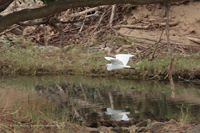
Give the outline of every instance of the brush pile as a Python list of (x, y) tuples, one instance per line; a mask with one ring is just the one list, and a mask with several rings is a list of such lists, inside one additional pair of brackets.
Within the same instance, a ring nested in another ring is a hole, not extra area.
[[(148, 56), (151, 61), (157, 56), (159, 56), (154, 53), (166, 53), (164, 49), (167, 49), (166, 41), (163, 37), (165, 33), (164, 28), (165, 30), (166, 20), (164, 11), (158, 18), (154, 18), (149, 14), (160, 8), (164, 9), (164, 7), (156, 5), (138, 6), (127, 4), (124, 5), (107, 5), (95, 7), (88, 7), (72, 9), (68, 9), (67, 11), (51, 15), (45, 18), (23, 22), (14, 25), (2, 33), (1, 34), (1, 40), (5, 40), (13, 45), (18, 45), (13, 41), (23, 38), (23, 44), (32, 42), (36, 42), (36, 45), (64, 47), (70, 44), (79, 45), (95, 48), (97, 49), (97, 51), (103, 50), (108, 52), (108, 55), (113, 55), (121, 52), (138, 54), (142, 57)], [(39, 7), (44, 5), (42, 1), (19, 1), (11, 4), (5, 11), (1, 12), (1, 15), (5, 15), (12, 12), (13, 10), (18, 11), (27, 8), (32, 8)], [(196, 48), (200, 46), (194, 43), (190, 44), (187, 44), (178, 40), (171, 40), (171, 45), (172, 43), (174, 49), (184, 54), (188, 52), (188, 48), (192, 48), (192, 52), (197, 52)], [(170, 27), (176, 27), (179, 25), (179, 21), (174, 20), (170, 19), (169, 24)], [(145, 9), (148, 13), (138, 14), (137, 11), (142, 8), (146, 8)], [(187, 39), (198, 43), (198, 38), (193, 37), (187, 37)], [(150, 32), (145, 37), (140, 33), (145, 33)], [(192, 34), (198, 31), (190, 29)], [(137, 32), (137, 36), (130, 33), (132, 32)], [(151, 32), (159, 32), (156, 35)], [(176, 36), (174, 33), (172, 36)], [(173, 3), (176, 4), (181, 4), (179, 3)]]

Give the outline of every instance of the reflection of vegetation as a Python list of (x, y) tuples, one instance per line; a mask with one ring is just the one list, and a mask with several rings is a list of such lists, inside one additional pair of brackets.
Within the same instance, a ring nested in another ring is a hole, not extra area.
[[(1, 132), (9, 132), (14, 130), (16, 132), (39, 132), (47, 130), (50, 130), (56, 132), (73, 132), (74, 128), (72, 123), (69, 123), (73, 121), (73, 117), (69, 117), (69, 112), (70, 111), (65, 108), (58, 108), (56, 104), (52, 102), (45, 101), (45, 104), (40, 104), (44, 102), (44, 101), (36, 96), (33, 100), (30, 96), (29, 94), (28, 99), (24, 99), (24, 102), (19, 99), (12, 99), (14, 103), (6, 103), (6, 104), (2, 109), (0, 105), (0, 118)], [(7, 97), (6, 96), (3, 100), (1, 96), (1, 100), (0, 104), (2, 105), (2, 101), (6, 101)], [(21, 92), (22, 94), (22, 91), (18, 91)], [(12, 106), (9, 105), (11, 104)]]
[(180, 118), (184, 120), (185, 121), (191, 120), (192, 119), (191, 115), (189, 111), (190, 107), (189, 106), (185, 106), (183, 103), (181, 106), (177, 106), (179, 107), (181, 111), (180, 114)]
[[(176, 87), (177, 99), (170, 99), (170, 89), (168, 83), (139, 81), (128, 80), (111, 78), (91, 78), (72, 76), (59, 76), (31, 77), (27, 77), (23, 76), (25, 77), (12, 78), (1, 80), (0, 81), (1, 86), (7, 85), (26, 90), (32, 89), (32, 91), (37, 92), (40, 97), (44, 97), (50, 101), (50, 104), (52, 101), (57, 104), (58, 108), (68, 110), (68, 114), (77, 118), (84, 121), (84, 120), (98, 118), (102, 117), (102, 109), (106, 108), (111, 107), (110, 97), (112, 97), (113, 103), (114, 108), (122, 110), (131, 111), (139, 110), (141, 112), (139, 114), (135, 114), (129, 117), (146, 118), (156, 118), (160, 117), (179, 118), (180, 116), (180, 109), (175, 105), (187, 104), (187, 99), (186, 93), (187, 95), (196, 94), (192, 96), (198, 97), (198, 91), (192, 86), (187, 86), (186, 90), (183, 84), (176, 83)], [(190, 111), (194, 113), (198, 105), (198, 99), (196, 105), (191, 106)], [(187, 115), (183, 115), (185, 119), (189, 117)], [(110, 92), (111, 96), (108, 95)]]

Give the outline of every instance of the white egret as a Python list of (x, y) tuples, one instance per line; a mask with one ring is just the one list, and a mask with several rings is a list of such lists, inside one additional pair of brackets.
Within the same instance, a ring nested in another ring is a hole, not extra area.
[(128, 62), (130, 57), (134, 57), (136, 55), (124, 54), (120, 54), (116, 55), (116, 58), (109, 57), (105, 57), (106, 60), (111, 61), (111, 64), (101, 65), (102, 66), (106, 66), (108, 71), (114, 70), (129, 69), (136, 69), (134, 68), (129, 67), (131, 66), (126, 66)]
[(132, 119), (133, 118), (128, 118), (127, 114), (130, 114), (130, 112), (125, 112), (121, 110), (114, 110), (110, 108), (107, 108), (107, 112), (104, 113), (107, 115), (111, 115), (111, 119), (113, 120), (113, 119), (117, 121), (122, 121), (120, 120), (127, 121), (128, 121)]

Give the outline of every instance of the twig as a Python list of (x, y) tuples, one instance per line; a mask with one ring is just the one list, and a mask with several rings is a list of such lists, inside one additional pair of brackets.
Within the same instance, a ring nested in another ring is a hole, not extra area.
[(6, 30), (0, 33), (0, 35), (2, 35), (13, 30), (14, 29), (19, 27), (19, 25), (14, 24), (14, 25), (9, 28), (11, 29), (6, 29)]
[(89, 9), (81, 12), (76, 13), (66, 16), (67, 17), (76, 17), (86, 14), (90, 12), (104, 8), (110, 7), (107, 5), (104, 6), (100, 6), (92, 8)]
[(178, 78), (185, 81), (185, 82), (189, 82), (191, 81), (183, 78), (182, 78), (179, 76)]
[(85, 19), (84, 19), (81, 27), (79, 31), (80, 32), (81, 32), (84, 26), (86, 18), (85, 16)]
[(56, 24), (59, 22), (58, 18), (54, 17), (50, 17), (48, 21), (50, 22), (48, 22), (50, 26), (54, 28), (59, 32), (61, 36), (60, 36), (61, 38), (60, 43), (60, 47), (63, 47), (64, 44), (63, 44), (65, 36), (64, 38), (64, 32), (60, 25)]
[(161, 38), (163, 34), (164, 29), (163, 29), (159, 39), (158, 42), (155, 43), (156, 48), (155, 49), (153, 52), (152, 57), (150, 60), (151, 62), (154, 58), (155, 52), (157, 50), (158, 46), (157, 44), (161, 42), (162, 39)]
[(106, 12), (104, 12), (101, 16), (97, 24), (92, 32), (92, 35), (94, 33), (100, 24), (103, 19)]
[[(35, 22), (29, 22), (23, 23), (21, 22), (17, 23), (18, 25), (23, 26), (31, 26), (43, 24), (49, 24), (49, 20), (45, 20), (47, 21)], [(73, 23), (82, 21), (85, 19), (78, 19), (80, 20), (68, 21), (59, 21), (59, 19), (56, 23), (66, 24), (67, 23)]]
[(193, 84), (198, 84), (199, 85), (200, 84), (200, 80), (194, 81), (196, 80), (192, 80), (188, 79), (190, 80), (182, 78), (179, 76), (178, 78), (186, 82), (195, 83)]

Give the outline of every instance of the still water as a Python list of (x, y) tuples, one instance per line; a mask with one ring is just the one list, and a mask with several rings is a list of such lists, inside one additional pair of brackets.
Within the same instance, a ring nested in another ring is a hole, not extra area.
[(200, 86), (187, 83), (179, 82), (175, 83), (175, 98), (170, 98), (171, 92), (170, 87), (168, 82), (146, 81), (139, 81), (116, 78), (108, 78), (72, 76), (48, 76), (30, 77), (23, 76), (19, 77), (0, 77), (0, 109), (1, 115), (8, 114), (18, 111), (17, 115), (22, 115), (27, 112), (27, 108), (35, 107), (39, 110), (48, 105), (58, 109), (63, 109), (68, 110), (71, 118), (84, 122), (88, 122), (100, 120), (109, 120), (112, 116), (106, 114), (107, 108), (110, 108), (114, 110), (122, 110), (130, 113), (126, 116), (133, 119), (160, 118), (158, 117), (169, 118), (179, 118), (185, 114), (189, 115), (193, 119), (200, 119)]

